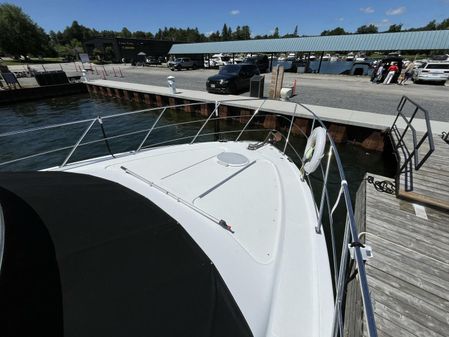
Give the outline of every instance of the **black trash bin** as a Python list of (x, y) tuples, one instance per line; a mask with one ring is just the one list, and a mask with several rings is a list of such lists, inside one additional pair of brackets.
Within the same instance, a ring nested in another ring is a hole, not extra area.
[(264, 94), (264, 76), (259, 75), (255, 75), (251, 78), (250, 83), (250, 97), (252, 97), (263, 98)]
[(45, 72), (39, 72), (35, 74), (35, 78), (37, 82), (40, 86), (52, 85), (65, 84), (69, 83), (68, 79), (65, 72), (61, 71), (49, 71)]

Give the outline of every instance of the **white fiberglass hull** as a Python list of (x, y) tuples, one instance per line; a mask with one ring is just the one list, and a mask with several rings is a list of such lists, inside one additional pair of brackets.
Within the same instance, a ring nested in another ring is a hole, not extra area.
[[(112, 159), (92, 160), (64, 167), (63, 171), (89, 174), (116, 182), (133, 190), (148, 198), (180, 223), (214, 263), (225, 281), (255, 336), (330, 336), (334, 306), (329, 261), (324, 235), (316, 233), (317, 216), (315, 204), (307, 182), (301, 181), (299, 170), (285, 155), (269, 144), (255, 150), (248, 150), (248, 142), (209, 142), (158, 148)], [(233, 233), (218, 225), (213, 219), (224, 220), (232, 229)]]

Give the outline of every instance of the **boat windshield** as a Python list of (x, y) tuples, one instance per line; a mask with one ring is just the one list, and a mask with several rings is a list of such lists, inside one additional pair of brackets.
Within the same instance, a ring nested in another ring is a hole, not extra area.
[(238, 74), (241, 68), (239, 65), (230, 65), (226, 66), (221, 69), (220, 68), (219, 74)]

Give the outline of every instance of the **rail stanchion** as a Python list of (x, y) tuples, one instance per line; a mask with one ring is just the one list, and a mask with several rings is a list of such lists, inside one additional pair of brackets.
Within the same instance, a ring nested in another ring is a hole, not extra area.
[(98, 67), (95, 67), (95, 69), (96, 75), (100, 75), (99, 70), (98, 72)]
[(61, 64), (59, 64), (59, 65), (61, 69), (62, 72), (63, 70), (63, 68)]
[(117, 77), (116, 71), (114, 67), (112, 67), (113, 73), (114, 73), (114, 77)]
[(124, 77), (122, 72), (120, 68), (119, 67), (120, 77), (123, 78)]
[(106, 73), (103, 69), (102, 75), (103, 73), (103, 79), (106, 80)]
[(103, 65), (103, 69), (106, 76), (109, 76), (104, 66)]
[(41, 64), (41, 65), (43, 69), (45, 73), (46, 71), (46, 69), (43, 64)]

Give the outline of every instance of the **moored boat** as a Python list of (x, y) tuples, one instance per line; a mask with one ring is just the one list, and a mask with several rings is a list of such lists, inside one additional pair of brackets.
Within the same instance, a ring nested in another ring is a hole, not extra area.
[[(210, 102), (214, 107), (205, 120), (187, 122), (198, 126), (197, 131), (188, 136), (170, 138), (156, 143), (152, 138), (154, 132), (178, 128), (180, 124), (161, 123), (167, 108), (148, 109), (76, 122), (2, 134), (0, 139), (86, 124), (75, 144), (8, 161), (4, 165), (60, 152), (67, 152), (61, 164), (38, 172), (0, 174), (1, 204), (4, 210), (1, 239), (3, 293), (19, 294), (22, 283), (14, 284), (30, 266), (38, 271), (26, 284), (29, 297), (22, 297), (14, 306), (30, 308), (23, 318), (35, 332), (55, 331), (60, 335), (121, 335), (125, 333), (183, 336), (187, 335), (204, 336), (337, 336), (343, 329), (343, 300), (347, 277), (343, 267), (349, 264), (349, 243), (358, 240), (348, 187), (335, 145), (321, 120), (303, 105), (295, 105), (292, 113), (280, 117), (285, 131), (260, 128), (262, 102), (241, 128), (220, 130), (220, 122), (236, 118), (217, 116), (221, 102)], [(340, 269), (337, 267), (335, 243), (328, 254), (323, 226), (326, 221), (332, 228), (334, 210), (340, 207), (347, 218)], [(135, 115), (158, 112), (151, 117), (151, 127), (108, 136), (105, 124)], [(74, 155), (81, 147), (104, 144), (109, 154), (72, 161)], [(142, 135), (134, 150), (115, 153), (111, 142), (132, 135)], [(330, 200), (327, 188), (331, 164), (336, 164), (341, 187), (335, 200)], [(308, 135), (294, 123), (299, 113), (308, 113), (313, 122), (312, 132)], [(353, 248), (363, 289), (366, 280), (359, 245)], [(291, 141), (292, 132), (303, 134), (308, 143), (297, 149)], [(44, 318), (35, 302), (47, 298), (51, 298), (46, 309), (53, 316)], [(23, 242), (24, 253), (10, 248), (10, 242)], [(362, 289), (364, 304), (371, 308), (369, 295)], [(100, 132), (97, 139), (87, 137), (96, 126)], [(12, 310), (4, 316), (15, 322), (17, 311)], [(15, 265), (24, 255), (22, 270)], [(368, 325), (375, 323), (367, 310)], [(314, 184), (313, 174), (320, 178), (320, 184)], [(332, 273), (328, 255), (333, 256)], [(6, 306), (14, 304), (12, 295)]]

